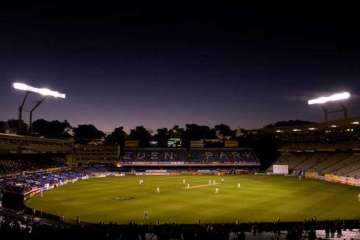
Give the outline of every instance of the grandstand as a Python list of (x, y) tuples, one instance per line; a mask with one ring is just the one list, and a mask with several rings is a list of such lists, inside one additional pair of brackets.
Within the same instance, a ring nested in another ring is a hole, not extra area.
[(196, 167), (207, 167), (211, 166), (218, 167), (259, 167), (260, 163), (252, 149), (242, 148), (194, 148), (190, 149), (182, 148), (125, 148), (120, 162), (121, 166), (157, 166)]
[(349, 119), (335, 121), (325, 122), (315, 124), (310, 124), (298, 126), (284, 127), (274, 127), (261, 129), (264, 131), (274, 133), (278, 142), (280, 145), (280, 149), (295, 150), (338, 150), (342, 151), (355, 150), (353, 151), (360, 150), (360, 118), (353, 118)]
[(66, 140), (53, 139), (7, 134), (0, 134), (0, 174), (4, 175), (22, 172), (56, 167), (60, 167), (65, 165), (66, 156), (73, 151), (73, 142)]
[(72, 171), (68, 169), (64, 168), (49, 168), (45, 170), (28, 171), (20, 175), (10, 175), (0, 178), (0, 187), (2, 190), (3, 196), (2, 201), (2, 205), (6, 207), (13, 208), (23, 208), (23, 202), (33, 196), (43, 191), (49, 190), (67, 183), (69, 181), (75, 181), (81, 178), (85, 178), (85, 174), (79, 171)]
[(73, 152), (67, 155), (67, 164), (74, 166), (80, 165), (105, 164), (112, 164), (119, 161), (120, 155), (120, 147), (117, 145), (108, 145), (110, 146), (99, 144), (101, 145), (97, 145), (87, 144), (88, 145), (80, 144), (74, 145)]
[(66, 154), (72, 151), (73, 142), (67, 140), (51, 139), (36, 137), (16, 135), (14, 134), (4, 134), (0, 133), (0, 154), (16, 154), (16, 153), (20, 154), (51, 153), (57, 153)]
[(0, 160), (0, 174), (3, 175), (12, 174), (21, 172), (32, 171), (40, 169), (46, 169), (55, 167), (64, 166), (65, 163), (63, 158), (59, 158), (55, 156), (45, 155), (42, 156), (36, 155), (20, 156), (17, 155), (13, 156), (2, 157)]
[(281, 128), (271, 129), (274, 133), (280, 146), (280, 156), (274, 165), (287, 165), (290, 172), (294, 174), (302, 173), (309, 176), (316, 176), (316, 178), (320, 178), (330, 179), (329, 175), (338, 182), (346, 183), (350, 182), (353, 185), (360, 185), (359, 181), (360, 177), (360, 137), (359, 118), (353, 118), (337, 121), (327, 122), (302, 126), (296, 126)]

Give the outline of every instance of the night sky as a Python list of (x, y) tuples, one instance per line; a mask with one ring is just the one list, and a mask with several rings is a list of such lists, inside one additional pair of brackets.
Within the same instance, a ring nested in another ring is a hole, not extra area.
[[(322, 116), (318, 106), (307, 106), (306, 99), (328, 93), (347, 90), (355, 95), (350, 104), (350, 116), (360, 116), (359, 100), (356, 96), (360, 89), (360, 21), (357, 6), (331, 6), (329, 1), (326, 6), (275, 5), (247, 6), (213, 5), (209, 3), (201, 5), (141, 5), (134, 6), (116, 5), (72, 5), (48, 3), (44, 5), (19, 4), (0, 7), (0, 119), (17, 118), (17, 108), (24, 93), (11, 89), (11, 82), (20, 81), (39, 87), (48, 87), (67, 94), (67, 100), (48, 99), (35, 113), (34, 118), (68, 120), (71, 124), (90, 123), (108, 132), (117, 126), (123, 126), (127, 129), (140, 125), (153, 129), (188, 123), (206, 124), (212, 126), (219, 123), (250, 129), (262, 127), (266, 124), (280, 120), (298, 119), (320, 121)], [(34, 95), (30, 102), (38, 100)]]

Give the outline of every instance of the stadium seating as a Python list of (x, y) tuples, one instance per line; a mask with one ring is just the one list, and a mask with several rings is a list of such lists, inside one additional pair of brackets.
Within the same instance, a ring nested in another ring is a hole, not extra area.
[(249, 149), (230, 149), (218, 148), (212, 149), (208, 148), (206, 149), (192, 149), (189, 154), (190, 155), (189, 160), (189, 161), (209, 163), (210, 162), (219, 162), (223, 163), (230, 162), (241, 162), (245, 164), (248, 163), (256, 163), (257, 159), (254, 153)]
[[(61, 221), (53, 219), (49, 220), (43, 218), (33, 217), (33, 215), (25, 212), (19, 216), (16, 212), (9, 210), (4, 210), (0, 212), (0, 236), (4, 239), (51, 239), (55, 240), (62, 239), (75, 239), (79, 240), (102, 239), (112, 240), (119, 239), (125, 240), (140, 239), (161, 239), (165, 240), (176, 239), (190, 240), (195, 239), (237, 239), (241, 240), (248, 239), (252, 240), (259, 239), (265, 240), (272, 239), (358, 239), (359, 235), (358, 229), (359, 225), (359, 220), (335, 221), (317, 221), (313, 219), (302, 222), (247, 223), (209, 224), (190, 224), (184, 225), (178, 224), (148, 225), (131, 223), (127, 225), (105, 224), (88, 224), (80, 222), (80, 224), (71, 224)], [(41, 212), (35, 214), (40, 217), (43, 216)]]
[(233, 148), (195, 148), (188, 150), (184, 148), (173, 148), (175, 149), (167, 148), (125, 148), (122, 157), (121, 162), (125, 164), (143, 164), (160, 165), (165, 163), (170, 164), (178, 165), (201, 164), (233, 164), (247, 166), (259, 166), (260, 163), (255, 154), (251, 149)]
[(322, 175), (327, 174), (333, 174), (337, 175), (342, 176), (360, 177), (360, 154), (356, 153), (348, 152), (288, 152), (282, 153), (278, 160), (275, 164), (288, 165), (290, 171), (309, 171), (307, 170), (315, 171)]
[(168, 148), (125, 148), (122, 157), (122, 161), (127, 162), (137, 162), (135, 161), (144, 162), (159, 162), (180, 161), (186, 161), (187, 156), (187, 152), (186, 149), (182, 148), (172, 148), (174, 149)]
[(55, 159), (48, 159), (43, 157), (41, 158), (36, 158), (36, 156), (32, 157), (24, 158), (9, 157), (4, 159), (0, 159), (0, 175), (4, 175), (9, 174), (25, 171), (29, 171), (41, 169), (45, 169), (55, 167), (63, 166), (64, 164), (63, 162)]
[(35, 153), (68, 153), (72, 151), (72, 142), (63, 140), (42, 138), (36, 137), (24, 136), (18, 135), (0, 134), (0, 154), (17, 153), (30, 153), (28, 152)]

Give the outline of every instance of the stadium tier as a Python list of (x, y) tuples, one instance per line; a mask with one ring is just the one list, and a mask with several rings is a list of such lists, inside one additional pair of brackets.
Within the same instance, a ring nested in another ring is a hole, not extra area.
[(132, 166), (153, 167), (159, 166), (163, 167), (168, 166), (212, 167), (220, 166), (223, 167), (259, 167), (260, 163), (252, 149), (244, 148), (193, 148), (189, 149), (185, 148), (143, 148), (133, 147), (121, 149), (118, 145), (107, 145), (99, 144), (95, 145), (87, 144), (89, 145), (74, 144), (70, 141), (48, 139), (44, 138), (1, 134), (0, 139), (1, 143), (0, 148), (0, 164), (1, 168), (0, 171), (4, 174), (28, 170), (41, 169), (48, 167), (60, 167), (65, 165), (73, 167), (82, 166), (86, 166), (94, 164), (103, 164), (116, 165), (120, 167)]
[(188, 150), (184, 148), (125, 148), (122, 155), (121, 162), (121, 166), (144, 166), (148, 165), (171, 166), (244, 166), (260, 166), (260, 163), (255, 154), (251, 149), (241, 148), (206, 148), (192, 149)]
[(73, 144), (71, 141), (55, 139), (51, 139), (18, 135), (0, 134), (0, 175), (4, 175), (17, 173), (21, 173), (25, 171), (31, 171), (56, 167), (63, 167), (66, 163), (66, 156), (73, 151)]
[(8, 156), (5, 158), (0, 158), (0, 176), (3, 175), (12, 174), (27, 171), (32, 171), (40, 169), (46, 169), (56, 167), (64, 166), (65, 163), (62, 158), (55, 157), (46, 155), (45, 156), (37, 155), (32, 155), (22, 156), (16, 155), (14, 156)]
[(3, 134), (0, 133), (0, 154), (16, 154), (16, 153), (20, 154), (47, 153), (64, 153), (62, 154), (71, 153), (73, 145), (71, 141), (55, 139), (50, 139), (37, 137), (23, 136), (19, 135)]
[(298, 175), (300, 174), (312, 178), (320, 179), (328, 181), (352, 185), (360, 186), (360, 132), (358, 119), (349, 119), (345, 120), (329, 122), (304, 126), (298, 126), (290, 128), (276, 128), (275, 135), (280, 146), (279, 152), (280, 156), (270, 171), (278, 172), (279, 166), (287, 167), (291, 174)]
[(67, 155), (67, 164), (75, 166), (80, 164), (83, 165), (87, 165), (95, 163), (114, 163), (119, 160), (120, 154), (120, 147), (117, 145), (85, 145), (75, 144), (73, 150), (73, 152)]
[(290, 150), (316, 150), (320, 151), (325, 150), (352, 151), (360, 150), (360, 118), (353, 118), (342, 120), (297, 126), (285, 127), (272, 127), (264, 128), (263, 131), (268, 131), (274, 134), (277, 141), (281, 149)]

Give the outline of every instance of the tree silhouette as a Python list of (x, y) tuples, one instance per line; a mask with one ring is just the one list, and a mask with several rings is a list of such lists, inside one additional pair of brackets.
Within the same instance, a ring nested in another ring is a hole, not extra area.
[(238, 136), (239, 146), (244, 147), (248, 147), (253, 149), (258, 157), (261, 163), (261, 165), (263, 169), (267, 169), (277, 158), (279, 153), (278, 152), (278, 145), (274, 134), (269, 132), (257, 131), (256, 133), (252, 133), (248, 132), (248, 133), (239, 137)]
[(288, 120), (286, 121), (279, 121), (272, 124), (267, 125), (263, 128), (283, 127), (302, 126), (306, 125), (315, 124), (315, 122), (306, 121), (300, 120)]
[(75, 142), (83, 144), (86, 144), (94, 140), (97, 140), (103, 138), (105, 135), (105, 133), (97, 129), (94, 125), (88, 124), (83, 124), (85, 125), (80, 125), (76, 128), (73, 129), (74, 133)]
[(149, 141), (150, 141), (152, 137), (148, 130), (142, 126), (138, 126), (134, 129), (131, 129), (130, 133), (128, 138), (134, 140), (138, 140), (139, 142), (139, 146), (142, 147), (148, 147), (149, 145)]
[(107, 144), (117, 144), (121, 146), (122, 147), (124, 147), (125, 141), (125, 140), (127, 136), (126, 132), (125, 132), (123, 127), (122, 126), (114, 129), (114, 131), (107, 136), (106, 135), (105, 142)]
[(218, 124), (220, 125), (215, 125), (214, 129), (213, 129), (215, 132), (215, 134), (217, 137), (222, 139), (226, 137), (233, 138), (235, 135), (235, 131), (231, 129), (228, 125), (222, 124)]
[(66, 120), (64, 122), (56, 121), (58, 120), (52, 121), (48, 121), (43, 119), (39, 119), (35, 121), (34, 121), (32, 126), (33, 130), (33, 132), (41, 136), (49, 138), (67, 138), (71, 136), (68, 134), (68, 130), (72, 127), (71, 126)]
[(27, 134), (27, 130), (28, 126), (22, 120), (20, 121), (16, 119), (9, 119), (7, 122), (9, 129), (9, 130), (11, 133), (22, 134)]
[(0, 133), (7, 133), (5, 132), (9, 131), (9, 126), (7, 122), (8, 121), (0, 121)]
[(169, 132), (167, 128), (160, 128), (156, 130), (158, 131), (157, 132), (154, 136), (154, 141), (155, 139), (158, 143), (158, 146), (161, 147), (167, 147), (167, 143), (169, 138)]

